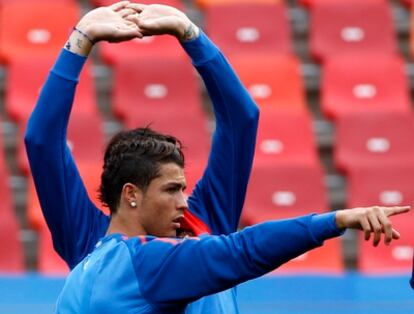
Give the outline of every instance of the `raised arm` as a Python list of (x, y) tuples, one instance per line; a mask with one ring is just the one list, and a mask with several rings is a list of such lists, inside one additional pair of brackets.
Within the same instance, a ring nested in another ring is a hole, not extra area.
[(171, 7), (160, 5), (147, 5), (130, 4), (134, 8), (142, 10), (135, 20), (145, 35), (163, 34), (168, 33), (177, 37), (188, 54), (203, 80), (212, 101), (216, 120), (216, 129), (214, 133), (208, 165), (204, 174), (189, 199), (189, 205), (190, 211), (207, 223), (214, 234), (226, 234), (236, 231), (244, 201), (248, 181), (250, 174), (253, 159), (259, 112), (257, 107), (225, 58), (219, 50), (198, 27), (191, 22), (188, 17), (181, 12)]
[(43, 213), (52, 235), (55, 249), (68, 264), (72, 268), (91, 251), (98, 238), (105, 234), (110, 219), (95, 207), (89, 198), (70, 152), (66, 144), (67, 127), (76, 87), (81, 70), (95, 42), (101, 40), (120, 41), (141, 36), (136, 25), (122, 18), (133, 11), (125, 8), (130, 2), (124, 1), (108, 7), (96, 9), (85, 15), (79, 22), (69, 38), (51, 71), (43, 87), (38, 101), (29, 121), (25, 136), (25, 143), (31, 169)]
[(134, 260), (134, 265), (142, 293), (151, 303), (163, 305), (179, 301), (188, 302), (203, 296), (225, 290), (247, 280), (260, 276), (276, 268), (286, 262), (312, 249), (322, 245), (324, 240), (340, 235), (344, 229), (338, 227), (360, 229), (369, 234), (374, 233), (374, 245), (377, 245), (382, 233), (386, 244), (399, 237), (398, 232), (392, 229), (388, 216), (408, 211), (409, 207), (396, 207), (392, 208), (378, 207), (372, 207), (343, 211), (333, 212), (320, 215), (311, 215), (298, 218), (264, 223), (227, 236), (207, 236), (200, 239), (190, 238), (182, 240), (171, 239), (167, 241), (162, 239), (153, 240), (143, 244), (132, 241), (127, 242)]

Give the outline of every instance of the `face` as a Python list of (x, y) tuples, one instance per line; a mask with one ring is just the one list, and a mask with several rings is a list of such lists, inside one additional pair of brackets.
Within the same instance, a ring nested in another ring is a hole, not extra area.
[(180, 227), (180, 220), (183, 218), (184, 212), (187, 208), (187, 203), (184, 191), (186, 184), (183, 168), (174, 163), (167, 163), (160, 166), (159, 176), (151, 181), (147, 189), (142, 195), (141, 203), (139, 205), (139, 222), (147, 234), (162, 237), (176, 237), (177, 231)]

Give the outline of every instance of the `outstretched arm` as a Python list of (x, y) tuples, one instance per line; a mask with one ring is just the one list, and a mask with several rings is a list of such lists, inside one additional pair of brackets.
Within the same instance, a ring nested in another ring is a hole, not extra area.
[[(383, 234), (386, 244), (398, 238), (398, 232), (392, 229), (388, 216), (409, 211), (409, 207), (369, 207), (335, 212), (319, 215), (311, 215), (293, 219), (269, 222), (257, 225), (227, 236), (207, 236), (203, 238), (190, 238), (181, 240), (171, 239), (157, 239), (144, 243), (131, 240), (127, 243), (132, 254), (135, 268), (144, 296), (153, 303), (164, 305), (179, 301), (188, 302), (200, 297), (227, 289), (247, 280), (260, 276), (276, 268), (286, 262), (312, 249), (322, 245), (324, 240), (340, 235), (345, 228), (362, 229), (368, 234), (373, 233), (375, 239)], [(377, 239), (373, 243), (377, 246)]]
[(43, 213), (52, 235), (55, 249), (68, 264), (72, 268), (91, 251), (97, 239), (105, 234), (109, 219), (91, 203), (71, 154), (66, 144), (67, 127), (76, 87), (81, 70), (95, 42), (102, 40), (119, 41), (141, 36), (136, 25), (123, 19), (132, 10), (126, 9), (129, 1), (124, 1), (108, 7), (99, 8), (88, 13), (79, 22), (69, 38), (51, 71), (41, 93), (35, 108), (30, 118), (25, 135), (25, 143), (31, 169)]
[(189, 199), (189, 205), (190, 211), (207, 223), (214, 234), (228, 234), (237, 230), (253, 159), (259, 114), (258, 108), (221, 52), (189, 18), (181, 12), (168, 6), (131, 4), (130, 7), (140, 10), (139, 14), (131, 17), (137, 24), (144, 35), (171, 34), (179, 39), (203, 79), (213, 104), (216, 121), (216, 129), (213, 136), (212, 146), (208, 164), (205, 172)]

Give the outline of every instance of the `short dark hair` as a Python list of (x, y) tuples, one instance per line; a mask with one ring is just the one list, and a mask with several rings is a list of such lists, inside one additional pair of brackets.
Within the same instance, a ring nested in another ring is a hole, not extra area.
[(159, 175), (160, 164), (172, 162), (184, 168), (184, 157), (181, 142), (173, 136), (162, 134), (147, 127), (145, 128), (138, 128), (117, 133), (110, 141), (105, 152), (103, 170), (101, 177), (101, 184), (99, 188), (99, 198), (102, 203), (110, 209), (111, 214), (116, 213), (118, 207), (123, 186), (127, 183), (131, 183), (135, 185), (145, 192), (151, 181)]

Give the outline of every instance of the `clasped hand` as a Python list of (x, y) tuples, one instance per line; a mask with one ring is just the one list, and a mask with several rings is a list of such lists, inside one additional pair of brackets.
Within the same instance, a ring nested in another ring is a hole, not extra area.
[(197, 26), (182, 12), (170, 6), (153, 4), (149, 5), (134, 3), (127, 1), (121, 1), (110, 6), (97, 8), (86, 14), (79, 22), (76, 27), (89, 36), (95, 42), (101, 41), (118, 42), (126, 41), (135, 38), (140, 38), (153, 35), (168, 34), (175, 36), (181, 41), (190, 40), (198, 36), (199, 30)]

